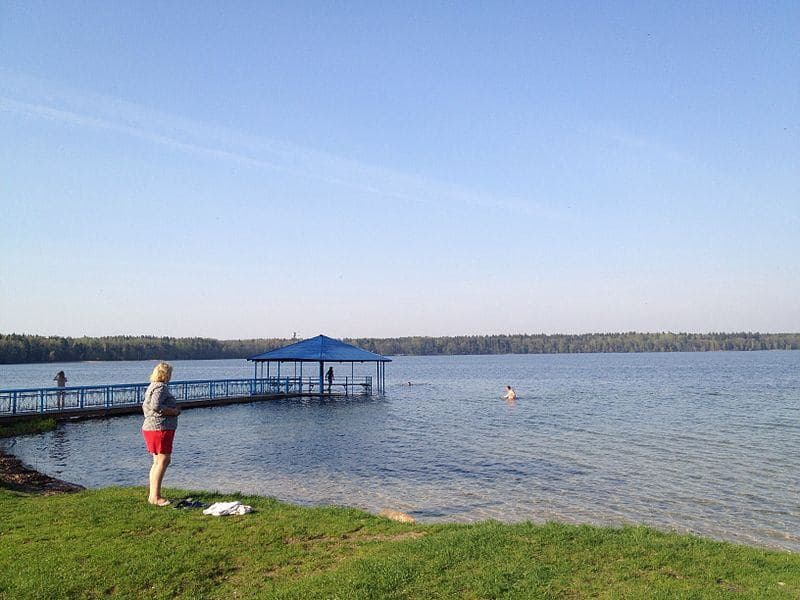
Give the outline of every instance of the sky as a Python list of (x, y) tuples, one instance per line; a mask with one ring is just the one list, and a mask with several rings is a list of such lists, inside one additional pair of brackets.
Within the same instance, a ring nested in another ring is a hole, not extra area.
[(199, 336), (225, 339), (327, 335), (338, 337), (642, 331), (800, 331), (800, 8), (799, 2), (229, 2), (38, 2), (6, 0), (0, 4), (0, 332), (71, 336), (130, 335)]

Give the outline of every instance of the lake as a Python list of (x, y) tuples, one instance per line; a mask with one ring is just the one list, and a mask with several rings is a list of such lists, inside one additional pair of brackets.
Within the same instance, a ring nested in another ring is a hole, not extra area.
[[(384, 397), (337, 399), (302, 398), (190, 410), (181, 415), (172, 463), (165, 478), (165, 486), (259, 494), (305, 505), (332, 504), (355, 506), (375, 512), (387, 507), (406, 512), (421, 521), (530, 520), (612, 525), (638, 523), (732, 541), (800, 551), (800, 376), (800, 351), (747, 352), (397, 357), (387, 366), (387, 391)], [(140, 415), (69, 423), (52, 432), (2, 441), (3, 448), (43, 472), (90, 487), (113, 485), (146, 485), (150, 461), (140, 436)], [(155, 361), (0, 366), (0, 388), (48, 386), (57, 370), (66, 370), (70, 386), (145, 381)], [(175, 380), (253, 376), (252, 365), (242, 360), (175, 361)], [(506, 383), (515, 387), (519, 397), (513, 405), (501, 399)], [(350, 375), (350, 367), (334, 365), (338, 376)], [(354, 374), (373, 374), (363, 367)]]

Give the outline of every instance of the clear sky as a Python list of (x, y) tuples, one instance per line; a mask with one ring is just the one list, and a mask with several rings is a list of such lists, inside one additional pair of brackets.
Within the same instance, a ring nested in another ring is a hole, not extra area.
[(800, 2), (230, 2), (36, 2), (8, 0), (0, 4), (0, 333), (79, 335), (143, 334), (229, 338), (305, 336), (379, 336), (618, 331), (800, 331)]

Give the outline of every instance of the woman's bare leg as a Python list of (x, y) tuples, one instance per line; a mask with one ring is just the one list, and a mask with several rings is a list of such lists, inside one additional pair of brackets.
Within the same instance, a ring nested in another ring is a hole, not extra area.
[(152, 504), (163, 504), (166, 500), (161, 495), (161, 486), (166, 469), (170, 462), (171, 454), (153, 454), (153, 464), (150, 469), (149, 482), (150, 487), (148, 501)]

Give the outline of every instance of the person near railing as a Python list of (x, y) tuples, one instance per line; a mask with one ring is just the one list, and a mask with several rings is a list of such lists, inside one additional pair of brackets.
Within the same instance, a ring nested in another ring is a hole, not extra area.
[(334, 373), (332, 365), (328, 370), (326, 374), (327, 381), (328, 385), (328, 393), (330, 394), (334, 379)]
[(144, 417), (142, 432), (148, 452), (153, 455), (153, 462), (149, 475), (149, 490), (148, 503), (162, 507), (171, 503), (161, 495), (161, 487), (166, 468), (170, 463), (174, 437), (178, 419), (181, 412), (177, 405), (176, 398), (169, 392), (168, 383), (172, 375), (173, 367), (165, 362), (160, 362), (154, 369), (150, 377), (150, 384), (147, 388), (142, 406)]
[[(68, 380), (67, 379), (63, 370), (61, 370), (55, 375), (54, 380), (58, 388), (64, 388)], [(65, 392), (60, 389), (57, 393), (57, 407), (60, 409), (64, 408)]]

